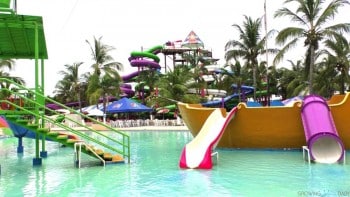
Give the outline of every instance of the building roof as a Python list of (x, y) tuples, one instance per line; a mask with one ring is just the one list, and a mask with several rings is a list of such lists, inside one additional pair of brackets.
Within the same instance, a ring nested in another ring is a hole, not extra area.
[(8, 14), (0, 13), (0, 59), (35, 59), (35, 45), (36, 41), (35, 36), (36, 28), (38, 31), (38, 59), (47, 59), (48, 57), (47, 51), (42, 17), (40, 16), (32, 16), (24, 15)]

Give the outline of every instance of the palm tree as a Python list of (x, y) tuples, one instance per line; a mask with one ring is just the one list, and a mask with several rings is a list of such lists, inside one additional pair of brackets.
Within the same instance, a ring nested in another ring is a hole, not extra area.
[(227, 62), (233, 59), (237, 59), (241, 58), (245, 60), (245, 66), (253, 70), (254, 101), (256, 98), (256, 89), (257, 85), (256, 78), (256, 72), (258, 64), (258, 56), (267, 53), (265, 52), (272, 53), (276, 53), (277, 49), (265, 49), (266, 38), (274, 32), (272, 31), (268, 32), (268, 33), (265, 37), (261, 38), (260, 29), (262, 24), (260, 19), (254, 20), (250, 17), (245, 16), (245, 20), (242, 27), (236, 24), (232, 25), (239, 31), (239, 40), (231, 40), (226, 43), (225, 48), (226, 53), (225, 54), (225, 58)]
[[(199, 100), (196, 94), (195, 96), (187, 94), (189, 87), (186, 85), (188, 81), (192, 78), (192, 74), (190, 73), (188, 68), (183, 66), (176, 66), (173, 70), (168, 72), (164, 75), (162, 76), (158, 82), (159, 92), (160, 96), (169, 99), (167, 100), (172, 100), (185, 102), (190, 103), (195, 103), (199, 101)], [(165, 105), (170, 104), (163, 101), (162, 101), (164, 106)]]
[(238, 102), (241, 102), (242, 98), (241, 97), (241, 88), (243, 83), (244, 77), (242, 72), (242, 68), (241, 64), (238, 60), (234, 63), (236, 64), (229, 63), (224, 66), (225, 67), (220, 69), (220, 73), (222, 80), (219, 82), (222, 83), (225, 88), (224, 89), (228, 92), (232, 91), (233, 90), (232, 85), (235, 84), (237, 85)]
[(303, 94), (307, 86), (307, 83), (305, 83), (306, 76), (305, 73), (305, 66), (304, 66), (302, 61), (300, 60), (299, 59), (296, 63), (290, 60), (287, 61), (291, 64), (292, 68), (291, 70), (285, 68), (281, 68), (278, 72), (280, 73), (279, 89), (281, 92), (283, 98), (287, 98), (299, 95), (299, 94)]
[(349, 84), (350, 80), (349, 76), (350, 62), (350, 42), (349, 42), (342, 36), (338, 37), (333, 38), (335, 39), (329, 39), (325, 41), (325, 46), (328, 48), (322, 51), (322, 52), (327, 55), (327, 59), (328, 59), (327, 63), (331, 64), (336, 70), (336, 71), (340, 73), (339, 78), (340, 94), (344, 94), (346, 90), (346, 84)]
[[(91, 96), (92, 100), (89, 101), (92, 103), (98, 103), (98, 101), (102, 94), (103, 102), (104, 115), (105, 113), (106, 115), (106, 107), (109, 100), (108, 97), (113, 96), (119, 97), (121, 91), (119, 87), (120, 87), (121, 78), (119, 74), (115, 71), (116, 72), (105, 73), (99, 81), (99, 83), (95, 83), (93, 82), (90, 84), (98, 84), (98, 86), (94, 88), (94, 92), (92, 92)], [(94, 75), (89, 79), (96, 80), (97, 76)], [(90, 86), (87, 88), (91, 88)]]
[[(90, 77), (88, 83), (87, 92), (89, 99), (90, 103), (94, 102), (98, 103), (98, 101), (101, 96), (105, 97), (104, 91), (98, 91), (106, 85), (101, 83), (106, 81), (106, 77), (108, 78), (107, 82), (111, 82), (110, 86), (111, 85), (119, 84), (122, 80), (117, 71), (123, 70), (123, 66), (121, 63), (114, 61), (113, 57), (109, 54), (114, 48), (108, 45), (103, 44), (101, 41), (102, 37), (98, 39), (94, 38), (94, 45), (90, 44), (90, 42), (86, 40), (90, 47), (91, 51), (92, 58), (94, 62), (92, 63), (93, 72)], [(113, 82), (110, 79), (111, 77), (112, 78), (117, 81)], [(115, 89), (119, 89), (119, 86), (116, 86)], [(101, 79), (101, 75), (103, 76)], [(96, 95), (100, 93), (100, 95)]]
[(207, 88), (207, 84), (208, 85), (204, 78), (204, 75), (209, 75), (208, 70), (206, 67), (207, 64), (208, 66), (211, 62), (206, 60), (203, 55), (204, 54), (197, 52), (199, 51), (193, 51), (193, 53), (184, 53), (182, 57), (189, 65), (186, 66), (190, 66), (188, 67), (192, 68), (192, 76), (194, 81), (195, 82), (191, 84), (192, 88), (195, 88), (198, 93), (198, 94), (206, 88)]
[(13, 69), (15, 65), (15, 61), (11, 59), (0, 59), (0, 67), (1, 69), (5, 68), (9, 68), (7, 69), (11, 70)]
[(144, 70), (140, 72), (139, 76), (137, 78), (139, 82), (139, 84), (137, 88), (140, 93), (143, 94), (144, 94), (145, 88), (145, 86), (148, 86), (149, 90), (149, 92), (153, 92), (157, 82), (158, 81), (160, 77), (160, 73), (158, 70), (154, 69), (147, 69), (149, 70)]
[[(22, 85), (25, 85), (25, 82), (23, 78), (14, 76), (11, 76), (10, 73), (4, 71), (4, 69), (8, 69), (9, 71), (13, 69), (15, 65), (15, 61), (11, 59), (0, 59), (0, 78), (6, 78), (11, 80)], [(2, 99), (10, 96), (10, 92), (6, 91), (1, 91), (0, 94), (0, 98)], [(1, 82), (0, 84), (0, 88), (9, 89), (11, 85), (12, 84), (10, 84), (6, 82)]]
[[(194, 81), (190, 86), (198, 91), (199, 95), (200, 94), (204, 93), (202, 91), (207, 88), (207, 84), (203, 76), (208, 74), (208, 72), (207, 68), (203, 65), (198, 65), (194, 67), (193, 68), (191, 73)], [(200, 95), (202, 96), (204, 95)]]
[(80, 90), (81, 82), (81, 78), (79, 74), (79, 67), (84, 63), (82, 62), (76, 62), (76, 63), (64, 65), (65, 69), (60, 71), (59, 70), (59, 74), (63, 76), (63, 79), (57, 82), (55, 91), (57, 94), (57, 100), (58, 98), (61, 102), (78, 101), (80, 105), (81, 104), (80, 99), (81, 101)]
[[(12, 76), (8, 73), (3, 71), (0, 71), (0, 78), (6, 78), (15, 82), (22, 85), (25, 85), (25, 83), (24, 79), (20, 77)], [(12, 94), (8, 91), (5, 90), (12, 88), (11, 87), (11, 83), (3, 82), (0, 83), (0, 88), (2, 89), (0, 93), (0, 99), (3, 99), (8, 97)]]
[(335, 63), (333, 58), (329, 58), (325, 57), (321, 62), (317, 64), (317, 68), (318, 68), (316, 72), (317, 74), (315, 77), (314, 88), (317, 90), (318, 94), (326, 98), (329, 98), (334, 94), (335, 90), (340, 89), (341, 83), (343, 81), (338, 79), (342, 79), (341, 74), (339, 77), (339, 71), (333, 66), (337, 64)]
[(93, 64), (92, 63), (93, 72), (99, 76), (100, 76), (102, 72), (108, 73), (111, 72), (113, 73), (115, 69), (117, 70), (121, 70), (123, 69), (123, 65), (119, 62), (115, 62), (112, 56), (108, 54), (115, 48), (108, 45), (103, 44), (101, 41), (102, 37), (101, 37), (97, 40), (94, 36), (94, 42), (93, 46), (87, 39), (86, 41), (90, 47)]
[(71, 98), (71, 92), (69, 91), (71, 88), (71, 83), (69, 79), (62, 77), (64, 78), (60, 80), (56, 83), (54, 92), (53, 93), (55, 94), (54, 99), (59, 102), (62, 103), (66, 103), (72, 101)]
[(276, 38), (276, 43), (278, 44), (285, 45), (275, 58), (274, 63), (275, 64), (282, 60), (283, 57), (286, 52), (297, 44), (299, 40), (304, 40), (304, 45), (307, 49), (305, 63), (308, 70), (309, 84), (309, 92), (313, 94), (313, 72), (315, 61), (315, 56), (316, 52), (319, 48), (320, 41), (326, 38), (329, 38), (340, 33), (350, 31), (350, 23), (343, 23), (327, 26), (328, 22), (337, 14), (339, 8), (350, 3), (346, 0), (333, 0), (322, 10), (323, 5), (325, 1), (323, 0), (285, 0), (284, 4), (291, 3), (296, 3), (297, 5), (295, 12), (285, 7), (277, 10), (274, 16), (277, 17), (288, 17), (292, 20), (290, 21), (299, 23), (302, 27), (288, 27), (280, 31)]

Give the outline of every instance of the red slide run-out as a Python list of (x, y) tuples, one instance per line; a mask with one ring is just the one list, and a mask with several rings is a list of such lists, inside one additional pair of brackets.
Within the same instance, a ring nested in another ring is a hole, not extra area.
[(186, 144), (181, 154), (179, 164), (180, 168), (188, 168), (211, 169), (213, 165), (212, 162), (212, 156), (211, 158), (212, 151), (216, 146), (220, 139), (227, 126), (231, 120), (234, 116), (237, 110), (236, 106), (228, 113), (223, 114), (219, 108), (215, 109), (210, 115), (204, 124), (202, 128), (196, 137), (190, 142)]

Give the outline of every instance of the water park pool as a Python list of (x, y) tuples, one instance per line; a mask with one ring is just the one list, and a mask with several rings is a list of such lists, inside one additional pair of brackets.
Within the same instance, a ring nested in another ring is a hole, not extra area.
[[(32, 167), (32, 161), (35, 149), (34, 140), (25, 138), (23, 142), (24, 148), (24, 154), (17, 155), (16, 151), (17, 145), (17, 138), (10, 138), (0, 139), (0, 163), (1, 167), (0, 184), (0, 196), (58, 196), (350, 196), (350, 164), (323, 164), (313, 163), (309, 165), (307, 161), (303, 161), (302, 151), (262, 150), (219, 150), (219, 160), (212, 170), (183, 170), (178, 167), (179, 157), (184, 145), (192, 139), (190, 132), (186, 131), (130, 131), (131, 143), (131, 164), (115, 164), (104, 167), (96, 165), (100, 162), (86, 156), (82, 157), (82, 165), (80, 169), (76, 168), (73, 161), (73, 149), (63, 147), (53, 142), (47, 142), (48, 158), (43, 160), (43, 165), (38, 167)], [(350, 158), (348, 153), (345, 157)]]

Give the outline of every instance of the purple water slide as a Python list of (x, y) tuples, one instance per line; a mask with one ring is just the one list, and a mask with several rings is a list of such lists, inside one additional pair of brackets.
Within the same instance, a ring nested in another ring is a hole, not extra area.
[(310, 95), (304, 98), (301, 113), (304, 130), (308, 148), (310, 152), (311, 158), (313, 160), (320, 163), (334, 163), (343, 159), (344, 157), (344, 146), (341, 140), (338, 135), (333, 119), (330, 109), (327, 103), (322, 97), (315, 95)]
[(132, 66), (137, 67), (148, 67), (158, 69), (162, 68), (161, 67), (157, 62), (144, 59), (133, 59), (135, 60), (131, 60), (130, 63)]
[(129, 84), (121, 84), (120, 87), (127, 88), (128, 89), (132, 89), (132, 86)]
[(122, 76), (122, 80), (124, 81), (128, 81), (133, 78), (139, 75), (140, 71), (137, 71), (133, 72), (127, 75)]
[(135, 95), (135, 93), (131, 88), (121, 87), (120, 88), (124, 94), (125, 93), (128, 97), (131, 97)]

